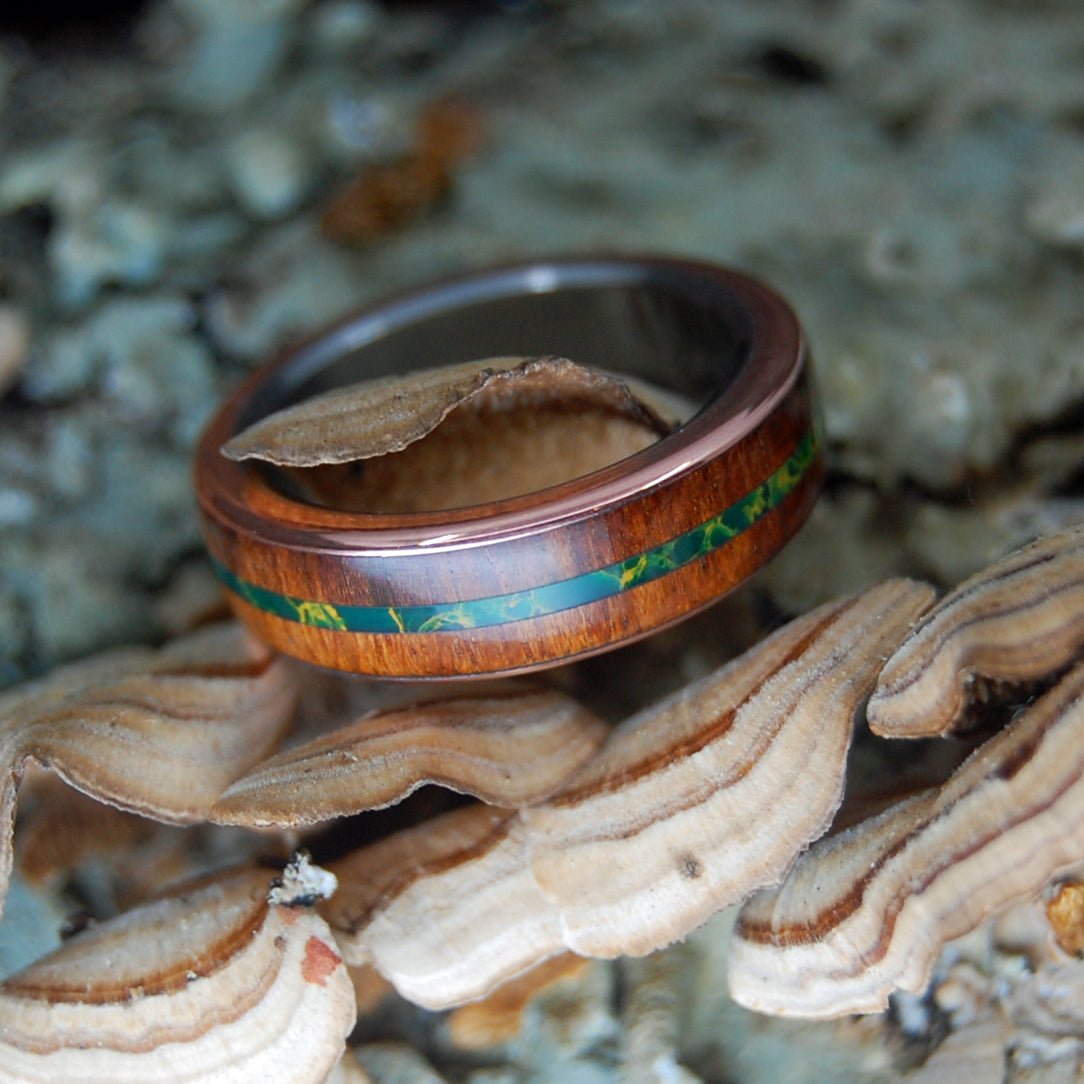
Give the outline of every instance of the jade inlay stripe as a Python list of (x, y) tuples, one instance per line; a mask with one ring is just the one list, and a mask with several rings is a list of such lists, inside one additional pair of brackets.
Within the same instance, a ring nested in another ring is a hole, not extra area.
[(443, 604), (385, 607), (336, 604), (290, 597), (242, 579), (215, 560), (214, 570), (227, 587), (253, 606), (284, 619), (333, 630), (367, 633), (423, 633), (493, 626), (550, 614), (610, 597), (655, 580), (717, 550), (759, 521), (797, 487), (817, 457), (816, 432), (809, 432), (799, 442), (789, 457), (769, 478), (719, 514), (660, 545), (612, 565), (560, 581), (510, 593)]

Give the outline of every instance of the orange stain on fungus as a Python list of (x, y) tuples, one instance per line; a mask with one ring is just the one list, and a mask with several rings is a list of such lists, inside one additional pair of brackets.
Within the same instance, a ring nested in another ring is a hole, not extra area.
[(313, 935), (307, 940), (302, 967), (302, 976), (305, 981), (323, 986), (330, 975), (342, 961), (339, 955), (319, 937)]

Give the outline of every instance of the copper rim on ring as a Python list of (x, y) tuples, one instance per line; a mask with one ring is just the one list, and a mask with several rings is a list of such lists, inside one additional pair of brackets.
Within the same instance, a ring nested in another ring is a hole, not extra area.
[[(807, 517), (824, 479), (804, 340), (797, 318), (780, 295), (746, 275), (714, 265), (657, 256), (538, 260), (457, 277), (368, 306), (283, 353), (251, 377), (225, 404), (205, 432), (196, 455), (196, 486), (206, 543), (234, 610), (256, 635), (288, 654), (328, 667), (383, 678), (446, 678), (516, 673), (550, 666), (619, 646), (682, 619), (726, 594), (774, 555)], [(671, 387), (703, 403), (692, 419), (648, 448), (591, 474), (522, 497), (440, 513), (365, 514), (320, 507), (288, 495), (260, 468), (228, 460), (219, 450), (228, 439), (259, 417), (330, 387), (391, 372), (506, 354), (555, 354)]]

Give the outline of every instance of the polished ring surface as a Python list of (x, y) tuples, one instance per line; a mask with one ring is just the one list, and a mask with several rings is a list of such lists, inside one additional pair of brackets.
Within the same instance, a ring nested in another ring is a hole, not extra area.
[[(684, 618), (733, 589), (777, 552), (809, 514), (823, 477), (803, 335), (794, 313), (776, 293), (745, 275), (713, 265), (653, 256), (548, 260), (503, 267), (448, 280), (364, 309), (284, 353), (254, 375), (226, 403), (202, 437), (196, 460), (197, 489), (206, 544), (235, 611), (258, 636), (290, 655), (328, 667), (374, 676), (408, 678), (477, 676), (531, 671), (615, 647)], [(219, 450), (235, 433), (269, 413), (330, 388), (389, 373), (506, 354), (567, 356), (578, 362), (647, 379), (691, 397), (701, 406), (687, 422), (645, 450), (572, 481), (508, 500), (436, 513), (364, 514), (317, 506), (287, 494), (260, 468), (226, 459)]]

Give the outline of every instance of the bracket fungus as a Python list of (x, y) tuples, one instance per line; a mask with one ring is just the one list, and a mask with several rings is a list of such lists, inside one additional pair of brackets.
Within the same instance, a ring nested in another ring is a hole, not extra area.
[(739, 914), (731, 957), (730, 985), (734, 997), (748, 1007), (778, 1015), (831, 1016), (884, 1009), (893, 990), (923, 991), (942, 945), (976, 927), (985, 917), (1015, 901), (1033, 895), (1056, 876), (1079, 865), (1084, 851), (1084, 665), (1078, 665), (1045, 695), (979, 749), (939, 788), (908, 798), (883, 813), (813, 845), (794, 865), (781, 885), (752, 897)]
[(320, 1084), (338, 1059), (355, 1019), (353, 987), (325, 924), (305, 902), (327, 888), (326, 877), (302, 862), (294, 868), (290, 892), (270, 890), (267, 872), (247, 870), (221, 876), (205, 885), (148, 904), (74, 936), (51, 955), (0, 984), (0, 1083), (5, 1084), (183, 1084), (236, 1084), (243, 1081), (272, 1080), (286, 1084)]
[(551, 404), (572, 412), (593, 408), (601, 413), (625, 417), (662, 433), (671, 426), (646, 404), (641, 382), (636, 382), (640, 395), (631, 394), (626, 377), (618, 378), (559, 357), (526, 358), (510, 356), (472, 360), (461, 364), (375, 379), (331, 391), (278, 411), (246, 428), (223, 446), (223, 453), (233, 459), (258, 459), (281, 466), (304, 467), (339, 464), (397, 453), (433, 432), (454, 411), (494, 413)]
[(229, 622), (184, 636), (158, 651), (137, 648), (114, 651), (94, 659), (64, 667), (46, 679), (0, 697), (0, 907), (12, 866), (12, 838), (17, 791), (28, 759), (46, 765), (72, 785), (99, 800), (170, 824), (202, 821), (227, 784), (274, 749), (290, 720), (298, 694), (293, 674), (283, 659), (244, 633), (238, 625)]
[(796, 620), (731, 664), (622, 724), (599, 754), (548, 801), (515, 812), (479, 807), (463, 809), (365, 848), (333, 865), (342, 888), (324, 910), (350, 963), (371, 963), (409, 999), (431, 1008), (451, 1006), (482, 996), (503, 981), (566, 949), (589, 957), (647, 953), (682, 937), (722, 907), (779, 878), (798, 852), (825, 830), (842, 797), (843, 772), (855, 714), (872, 687), (884, 655), (932, 600), (932, 588), (897, 579)]
[(1024, 546), (964, 581), (935, 607), (888, 660), (867, 709), (871, 730), (885, 737), (931, 737), (965, 724), (969, 702), (995, 694), (999, 688), (1032, 685), (1063, 671), (1084, 648), (1084, 524)]
[[(37, 762), (93, 799), (165, 824), (216, 823), (263, 830), (237, 834), (282, 849), (329, 821), (392, 804), (430, 783), (478, 799), (374, 840), (361, 819), (336, 829), (329, 875), (298, 861), (275, 888), (251, 865), (211, 876), (77, 934), (52, 955), (0, 984), (0, 1082), (321, 1081), (363, 1076), (354, 1060), (337, 1062), (358, 1010), (348, 966), (371, 968), (406, 998), (429, 1009), (462, 1006), (498, 991), (495, 1001), (457, 1018), (465, 1047), (513, 1029), (529, 991), (588, 968), (580, 957), (642, 956), (683, 938), (722, 908), (742, 901), (729, 966), (734, 999), (763, 1012), (816, 1018), (880, 1010), (895, 990), (922, 991), (944, 943), (1084, 864), (1084, 527), (1027, 546), (971, 578), (936, 605), (932, 586), (894, 578), (794, 619), (742, 655), (611, 727), (570, 695), (529, 681), (390, 703), (369, 687), (288, 662), (229, 622), (185, 636), (162, 649), (113, 652), (0, 698), (0, 899), (10, 874), (16, 791), (28, 762)], [(402, 380), (379, 381), (285, 409), (232, 439), (227, 454), (281, 467), (318, 499), (370, 507), (375, 492), (399, 509), (420, 498), (429, 509), (529, 491), (612, 461), (660, 438), (689, 407), (558, 358), (507, 358), (414, 375), (405, 404)], [(873, 742), (967, 731), (972, 704), (1049, 688), (938, 783), (854, 824), (859, 798), (839, 817), (856, 722), (868, 717)], [(496, 470), (468, 495), (441, 432), (467, 449), (485, 439)], [(553, 406), (550, 436), (564, 454), (548, 456), (520, 430), (541, 404)], [(582, 409), (595, 420), (581, 435), (595, 458), (567, 443), (561, 418)], [(94, 848), (81, 838), (38, 864), (48, 873)], [(1079, 925), (1079, 894), (1063, 885), (1056, 913)], [(317, 698), (319, 682), (338, 683), (340, 702)], [(981, 1031), (982, 1056), (996, 1063), (996, 1041)], [(1056, 1016), (1045, 1001), (1031, 1010), (1037, 1020)]]
[(267, 760), (231, 785), (209, 813), (214, 821), (260, 827), (309, 824), (393, 804), (425, 784), (437, 784), (496, 805), (524, 805), (547, 797), (596, 751), (606, 735), (606, 725), (583, 706), (555, 690), (519, 691), (430, 701), (374, 714)]
[(618, 377), (561, 357), (489, 358), (350, 385), (286, 407), (249, 426), (222, 446), (223, 455), (238, 460), (256, 460), (288, 469), (295, 484), (308, 496), (338, 509), (385, 513), (442, 510), (533, 492), (606, 466), (655, 442), (692, 411), (689, 404), (676, 395), (627, 377)]

